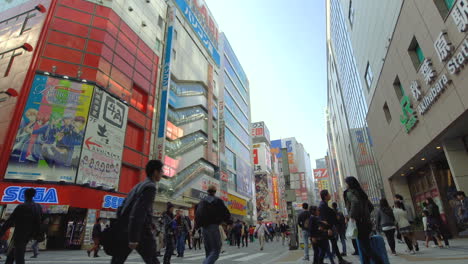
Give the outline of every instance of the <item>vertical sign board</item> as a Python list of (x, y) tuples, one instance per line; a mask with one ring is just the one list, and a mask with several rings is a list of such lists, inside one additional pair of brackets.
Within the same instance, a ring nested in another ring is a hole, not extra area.
[(110, 189), (118, 189), (118, 185), (120, 172), (128, 113), (128, 107), (126, 104), (99, 88), (95, 88), (87, 127), (86, 126), (85, 140), (81, 155), (79, 171), (78, 169), (77, 183), (84, 184), (88, 184), (92, 187), (97, 187), (101, 186)]
[(175, 11), (169, 6), (169, 17), (167, 31), (167, 38), (165, 50), (163, 70), (162, 78), (160, 107), (159, 116), (159, 121), (157, 137), (157, 159), (164, 160), (165, 152), (164, 154), (165, 148), (166, 124), (167, 118), (167, 111), (170, 94), (171, 72), (170, 68), (171, 64), (172, 45), (173, 37), (174, 25), (174, 21)]
[(317, 182), (319, 191), (327, 189), (328, 190), (330, 190), (329, 181), (328, 170), (326, 169), (314, 169), (314, 178)]
[(84, 137), (84, 133), (94, 86), (87, 84), (41, 75), (36, 75), (29, 95), (9, 160), (8, 166), (5, 178), (10, 179), (56, 181), (75, 182), (79, 159)]

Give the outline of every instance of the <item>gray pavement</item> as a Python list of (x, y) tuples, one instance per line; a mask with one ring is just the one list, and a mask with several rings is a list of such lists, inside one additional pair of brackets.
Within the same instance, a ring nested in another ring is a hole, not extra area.
[[(258, 243), (256, 241), (247, 248), (240, 248), (224, 245), (225, 253), (223, 253), (217, 263), (222, 264), (247, 263), (264, 264), (274, 264), (272, 263), (284, 264), (311, 263), (302, 260), (303, 254), (303, 250), (298, 250), (290, 251), (286, 246), (282, 246), (280, 242), (267, 243), (264, 251), (260, 251)], [(468, 239), (456, 239), (451, 241), (451, 247), (442, 249), (430, 247), (426, 249), (420, 240), (420, 251), (415, 255), (410, 255), (405, 253), (405, 244), (397, 244), (397, 248), (398, 256), (390, 256), (390, 263), (395, 264), (420, 263), (437, 264), (468, 264)], [(29, 251), (26, 256), (28, 264), (58, 263), (69, 264), (94, 264), (110, 263), (110, 257), (105, 256), (104, 252), (100, 252), (101, 258), (89, 258), (84, 250), (76, 251), (67, 250), (69, 251), (42, 251), (37, 259), (30, 259), (31, 254)], [(190, 263), (202, 263), (204, 256), (204, 251), (187, 250), (184, 258), (173, 258), (171, 263), (175, 264)], [(129, 257), (126, 263), (132, 264), (143, 263), (140, 257), (137, 253), (132, 253)], [(353, 263), (360, 263), (359, 259), (355, 256), (348, 256), (344, 258)], [(348, 253), (352, 253), (352, 245), (348, 242)], [(311, 249), (310, 253), (313, 254)]]

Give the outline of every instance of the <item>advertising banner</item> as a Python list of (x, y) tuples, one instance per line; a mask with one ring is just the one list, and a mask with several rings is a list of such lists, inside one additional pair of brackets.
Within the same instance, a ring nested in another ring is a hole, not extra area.
[(230, 194), (228, 194), (228, 199), (227, 206), (231, 214), (239, 215), (243, 216), (247, 215), (247, 204), (246, 200)]
[(277, 177), (273, 177), (273, 198), (274, 204), (273, 204), (276, 210), (280, 209), (279, 208), (279, 192), (278, 179)]
[(84, 132), (94, 86), (87, 84), (41, 75), (36, 75), (25, 108), (10, 157), (5, 178), (11, 179), (55, 181), (75, 182), (84, 136)]
[(253, 154), (254, 172), (271, 172), (271, 154), (269, 146), (265, 143), (259, 143), (253, 145)]
[(256, 122), (252, 124), (252, 130), (251, 132), (252, 138), (261, 138), (269, 143), (270, 143), (270, 137), (268, 128), (265, 126), (264, 122)]
[(314, 179), (318, 180), (319, 179), (327, 178), (329, 177), (328, 174), (328, 170), (325, 168), (321, 169), (315, 169), (313, 170), (314, 174)]
[(354, 129), (354, 133), (353, 137), (356, 143), (358, 149), (356, 150), (357, 154), (358, 164), (361, 165), (365, 165), (374, 164), (374, 162), (370, 148), (366, 140), (368, 138), (367, 134), (366, 136), (367, 130), (363, 128), (364, 129)]
[(296, 160), (297, 157), (296, 152), (296, 147), (297, 143), (295, 139), (296, 138), (288, 138), (290, 139), (275, 140), (271, 142), (271, 153), (272, 155), (276, 155), (277, 158), (282, 158), (281, 148), (285, 148), (287, 149), (288, 157), (289, 169), (291, 173), (295, 173), (299, 171), (298, 170)]
[(269, 212), (271, 208), (270, 200), (271, 201), (270, 195), (271, 191), (268, 187), (268, 175), (266, 174), (256, 174), (255, 177), (256, 197), (256, 201), (257, 213), (258, 217), (267, 218), (269, 217)]
[(88, 184), (92, 187), (96, 187), (101, 186), (107, 189), (118, 189), (118, 185), (121, 165), (123, 148), (125, 139), (125, 132), (128, 114), (128, 106), (101, 89), (95, 88), (85, 135), (85, 144), (82, 151), (80, 165), (77, 178), (77, 183)]
[(241, 158), (237, 158), (236, 160), (237, 176), (237, 192), (242, 195), (244, 195), (248, 197), (251, 197), (253, 192), (252, 187), (252, 174), (253, 174), (251, 166)]

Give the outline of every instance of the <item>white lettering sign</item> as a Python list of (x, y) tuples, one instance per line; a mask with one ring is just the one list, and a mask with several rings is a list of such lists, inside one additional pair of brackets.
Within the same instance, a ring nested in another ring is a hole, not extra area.
[(436, 73), (432, 66), (432, 62), (431, 59), (427, 58), (423, 61), (419, 73), (422, 75), (424, 80), (426, 84), (427, 85), (431, 84), (436, 76)]
[(413, 98), (417, 101), (419, 101), (421, 97), (421, 92), (419, 84), (415, 79), (411, 84), (410, 87), (411, 93), (412, 91)]
[(464, 32), (467, 30), (468, 26), (468, 0), (458, 0), (458, 1), (455, 5), (452, 12), (451, 13), (452, 18), (457, 27), (460, 32)]
[(441, 32), (435, 42), (434, 41), (434, 46), (440, 61), (443, 62), (447, 60), (447, 59), (451, 54), (454, 48), (451, 42), (448, 40), (446, 32)]

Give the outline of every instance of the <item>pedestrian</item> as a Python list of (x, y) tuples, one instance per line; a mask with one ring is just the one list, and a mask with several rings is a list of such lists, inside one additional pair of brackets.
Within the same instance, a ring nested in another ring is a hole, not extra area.
[(336, 227), (339, 239), (340, 239), (342, 246), (342, 252), (341, 256), (347, 256), (346, 237), (346, 220), (343, 213), (338, 210), (338, 206), (336, 202), (335, 202), (333, 203), (332, 204), (333, 210), (334, 210), (337, 216), (337, 223)]
[(176, 233), (176, 241), (177, 257), (184, 257), (185, 247), (186, 237), (187, 237), (190, 230), (189, 226), (181, 210), (177, 210), (176, 221), (177, 226)]
[(242, 238), (242, 246), (243, 248), (245, 244), (245, 247), (248, 247), (249, 233), (249, 229), (246, 223), (244, 222), (242, 222), (243, 227)]
[(347, 188), (343, 194), (347, 210), (351, 221), (355, 221), (358, 232), (358, 238), (362, 254), (363, 264), (369, 264), (372, 259), (375, 264), (382, 264), (384, 263), (381, 257), (371, 248), (370, 241), (370, 234), (372, 229), (372, 225), (370, 217), (373, 207), (366, 194), (361, 187), (357, 179), (352, 176), (348, 176), (345, 180)]
[[(184, 218), (189, 231), (193, 230), (192, 229), (192, 222), (189, 216), (188, 215), (184, 215)], [(192, 239), (191, 232), (187, 232), (186, 239), (186, 241), (189, 247), (189, 249), (192, 249), (192, 242), (191, 244)]]
[(440, 210), (438, 206), (431, 197), (426, 199), (427, 206), (427, 210), (429, 214), (428, 217), (428, 225), (437, 235), (443, 239), (446, 247), (449, 248), (448, 232), (446, 229), (440, 214)]
[(309, 227), (310, 213), (308, 209), (308, 203), (303, 203), (302, 207), (303, 211), (299, 214), (298, 219), (298, 225), (301, 229), (302, 231), (302, 235), (304, 243), (304, 256), (303, 260), (308, 261), (309, 261)]
[(343, 259), (339, 251), (337, 243), (337, 216), (335, 211), (328, 206), (328, 202), (331, 200), (331, 196), (327, 189), (320, 191), (320, 195), (322, 200), (319, 205), (319, 216), (320, 220), (328, 224), (331, 232), (331, 234), (329, 237), (332, 247), (333, 254), (337, 256), (340, 264), (348, 264), (349, 262)]
[(458, 221), (461, 225), (461, 226), (465, 226), (468, 222), (468, 199), (463, 191), (458, 191), (455, 196), (459, 204), (458, 208), (456, 212), (457, 217)]
[(207, 190), (208, 194), (199, 204), (196, 213), (196, 221), (197, 227), (202, 227), (203, 241), (204, 241), (206, 257), (203, 264), (214, 264), (219, 257), (222, 245), (221, 236), (219, 226), (223, 221), (228, 224), (232, 224), (231, 215), (229, 211), (222, 200), (215, 196), (217, 190), (214, 185), (210, 185)]
[(377, 226), (377, 230), (384, 233), (392, 253), (395, 257), (397, 255), (395, 249), (396, 245), (395, 240), (395, 232), (396, 228), (395, 219), (392, 208), (389, 205), (388, 201), (383, 197), (380, 201), (380, 208), (377, 213), (377, 218), (376, 222)]
[(123, 264), (131, 253), (135, 248), (146, 264), (154, 264), (159, 263), (156, 254), (156, 242), (151, 230), (153, 215), (153, 204), (156, 194), (156, 183), (160, 181), (162, 177), (164, 164), (159, 160), (150, 160), (147, 164), (145, 168), (147, 178), (135, 186), (130, 192), (117, 212), (117, 219), (121, 222), (122, 226), (128, 233), (126, 240), (126, 246), (122, 247), (117, 254), (112, 257), (111, 264)]
[(27, 244), (31, 238), (36, 238), (40, 233), (41, 218), (42, 210), (40, 205), (35, 203), (33, 199), (36, 194), (36, 190), (33, 188), (27, 188), (24, 193), (24, 203), (17, 206), (13, 212), (0, 229), (0, 238), (12, 227), (15, 227), (12, 239), (10, 243), (14, 246), (8, 253), (5, 263), (10, 264), (14, 263), (19, 264), (24, 264), (25, 262), (24, 257)]
[(288, 226), (285, 222), (285, 220), (282, 220), (282, 223), (280, 225), (280, 229), (282, 240), (282, 244), (284, 247), (286, 238), (286, 233), (288, 230)]
[(279, 242), (281, 235), (280, 225), (279, 223), (275, 223), (275, 227), (274, 227), (276, 239), (276, 242)]
[(265, 237), (266, 235), (270, 235), (266, 226), (264, 222), (263, 224), (262, 218), (259, 218), (257, 227), (255, 228), (255, 232), (257, 235), (259, 242), (260, 246), (260, 250), (262, 250), (264, 249), (265, 241)]
[(274, 228), (271, 223), (268, 225), (267, 226), (268, 231), (269, 233), (269, 237), (268, 235), (270, 242), (273, 242), (275, 234)]
[(177, 226), (174, 215), (174, 206), (172, 203), (168, 202), (166, 206), (166, 210), (163, 214), (162, 218), (164, 226), (164, 230), (165, 252), (163, 260), (163, 264), (170, 264), (171, 257), (172, 257), (175, 246), (174, 247), (175, 234)]
[(429, 245), (429, 240), (435, 240), (435, 245), (438, 246), (440, 247), (438, 248), (443, 248), (443, 246), (439, 236), (436, 234), (428, 224), (428, 219), (429, 213), (427, 210), (423, 210), (422, 217), (423, 227), (425, 234), (425, 245), (427, 249)]
[(252, 243), (254, 242), (254, 238), (255, 228), (253, 225), (250, 225), (249, 230), (250, 242)]
[[(313, 252), (314, 250), (313, 264), (322, 264), (325, 257), (326, 253), (330, 251), (329, 249), (328, 234), (329, 227), (327, 223), (320, 221), (319, 216), (320, 212), (316, 206), (310, 206), (309, 210), (310, 214), (309, 223), (309, 233), (312, 244)], [(335, 263), (331, 254), (328, 254), (331, 264)]]
[[(394, 197), (394, 202), (399, 201), (401, 202), (403, 206), (402, 209), (407, 212), (408, 216), (408, 219), (410, 223), (411, 224), (414, 220), (413, 212), (411, 208), (405, 204), (405, 202), (403, 196), (399, 194), (395, 194)], [(398, 242), (401, 244), (403, 244), (405, 243), (399, 230), (399, 228), (396, 229)]]
[(242, 235), (242, 232), (243, 228), (242, 224), (240, 220), (237, 220), (232, 230), (234, 239), (234, 243), (239, 249), (240, 247)]
[(100, 249), (100, 239), (102, 231), (102, 225), (101, 227), (102, 222), (102, 218), (98, 218), (95, 223), (93, 227), (92, 234), (93, 246), (91, 249), (87, 250), (87, 254), (89, 258), (90, 257), (90, 253), (93, 252), (94, 252), (93, 257), (99, 257), (98, 253)]
[(196, 251), (198, 244), (198, 247), (201, 251), (201, 229), (199, 228), (195, 228), (192, 233), (193, 241), (193, 247)]
[(396, 201), (395, 204), (393, 211), (394, 216), (400, 232), (408, 248), (409, 253), (413, 255), (415, 254), (414, 246), (415, 244), (414, 230), (409, 222), (408, 218), (407, 213), (403, 208), (403, 203), (400, 201)]

